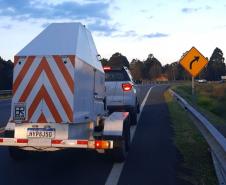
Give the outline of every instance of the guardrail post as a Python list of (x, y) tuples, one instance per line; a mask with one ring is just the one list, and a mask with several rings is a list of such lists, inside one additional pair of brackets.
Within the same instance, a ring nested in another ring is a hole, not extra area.
[(194, 100), (195, 91), (195, 88), (194, 77), (192, 77), (192, 94)]

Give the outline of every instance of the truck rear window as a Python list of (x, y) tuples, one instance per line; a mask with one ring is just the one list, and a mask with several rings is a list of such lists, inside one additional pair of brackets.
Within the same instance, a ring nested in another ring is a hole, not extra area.
[(130, 79), (126, 72), (124, 71), (117, 71), (111, 70), (113, 71), (105, 71), (105, 81), (130, 81)]

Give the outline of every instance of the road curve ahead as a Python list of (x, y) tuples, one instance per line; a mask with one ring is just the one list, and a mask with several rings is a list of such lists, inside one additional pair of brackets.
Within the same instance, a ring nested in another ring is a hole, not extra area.
[(151, 92), (148, 98), (145, 106), (141, 115), (128, 157), (124, 165), (119, 181), (118, 185), (177, 185), (176, 172), (177, 154), (176, 149), (173, 143), (173, 131), (169, 119), (169, 114), (167, 106), (164, 100), (163, 92), (168, 88), (166, 86), (156, 86)]

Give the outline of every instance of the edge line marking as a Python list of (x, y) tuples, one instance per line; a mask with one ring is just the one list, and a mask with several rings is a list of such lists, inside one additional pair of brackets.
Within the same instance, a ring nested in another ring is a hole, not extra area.
[[(123, 168), (125, 163), (125, 162), (121, 163), (114, 163), (110, 173), (109, 174), (109, 175), (105, 183), (105, 185), (117, 185)], [(157, 85), (150, 87), (147, 93), (146, 94), (145, 98), (144, 98), (140, 107), (140, 112), (137, 118), (139, 123), (140, 116), (142, 113), (144, 107), (149, 96), (149, 95), (153, 88), (159, 86)], [(132, 142), (138, 123), (136, 126), (132, 126), (130, 129), (131, 134), (131, 138), (130, 138)]]

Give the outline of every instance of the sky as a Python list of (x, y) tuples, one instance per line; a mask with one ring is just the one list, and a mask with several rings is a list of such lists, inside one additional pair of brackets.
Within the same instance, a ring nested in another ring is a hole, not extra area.
[(85, 25), (91, 31), (98, 51), (102, 58), (110, 58), (115, 52), (119, 52), (128, 58), (129, 62), (133, 59), (145, 60), (149, 54), (153, 54), (163, 65), (178, 61), (182, 55), (194, 45), (205, 57), (210, 57), (214, 49), (218, 47), (226, 54), (226, 0), (0, 0), (0, 56), (6, 60), (10, 59), (13, 60), (13, 56), (17, 53), (36, 36), (51, 23), (58, 22), (80, 22)]

